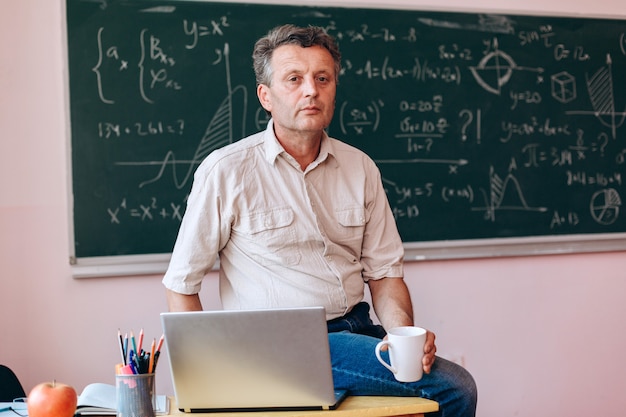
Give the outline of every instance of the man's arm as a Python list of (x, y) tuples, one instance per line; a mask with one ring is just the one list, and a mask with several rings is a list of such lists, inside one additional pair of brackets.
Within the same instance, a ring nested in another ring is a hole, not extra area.
[[(414, 326), (412, 304), (409, 291), (403, 279), (401, 278), (390, 278), (388, 277), (376, 280), (370, 279), (368, 282), (372, 299), (374, 310), (381, 323), (385, 329), (401, 326)], [(423, 368), (425, 373), (430, 373), (431, 367), (435, 360), (436, 347), (434, 333), (427, 331), (427, 337), (424, 348)]]
[(378, 280), (370, 279), (368, 283), (371, 293), (374, 310), (378, 318), (385, 329), (401, 326), (413, 326), (413, 309), (409, 291), (403, 279), (401, 278), (383, 278)]
[(189, 295), (178, 293), (168, 289), (166, 289), (166, 296), (168, 308), (169, 312), (188, 311), (201, 311), (203, 310), (201, 302), (198, 294)]

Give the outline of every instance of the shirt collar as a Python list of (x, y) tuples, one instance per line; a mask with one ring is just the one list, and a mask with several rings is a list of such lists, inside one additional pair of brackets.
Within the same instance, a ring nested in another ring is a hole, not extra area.
[[(286, 152), (276, 137), (274, 132), (273, 123), (273, 119), (269, 119), (264, 135), (264, 142), (265, 156), (268, 163), (272, 165), (275, 163), (276, 159), (281, 153)], [(324, 130), (321, 143), (320, 152), (317, 158), (311, 165), (314, 167), (327, 160), (336, 164), (337, 162), (335, 154), (336, 154), (334, 146), (330, 138)]]
[(264, 133), (264, 147), (266, 159), (269, 164), (273, 165), (276, 159), (281, 153), (286, 151), (278, 141), (275, 135), (273, 127), (273, 119), (270, 119), (267, 124), (266, 129)]

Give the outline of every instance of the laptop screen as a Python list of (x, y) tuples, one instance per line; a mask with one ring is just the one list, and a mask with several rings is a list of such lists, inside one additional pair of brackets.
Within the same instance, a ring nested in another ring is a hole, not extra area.
[(275, 409), (324, 409), (333, 408), (337, 401), (333, 383), (324, 307), (307, 307), (263, 310), (229, 310), (194, 312), (161, 313), (161, 317), (178, 408), (182, 411), (193, 412)]

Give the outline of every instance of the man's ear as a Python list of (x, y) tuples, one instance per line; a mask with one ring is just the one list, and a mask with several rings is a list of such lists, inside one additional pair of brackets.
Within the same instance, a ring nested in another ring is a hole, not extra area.
[(270, 96), (269, 91), (269, 87), (263, 84), (259, 84), (257, 87), (257, 96), (259, 100), (260, 103), (265, 110), (269, 112), (271, 111), (271, 101), (269, 97)]

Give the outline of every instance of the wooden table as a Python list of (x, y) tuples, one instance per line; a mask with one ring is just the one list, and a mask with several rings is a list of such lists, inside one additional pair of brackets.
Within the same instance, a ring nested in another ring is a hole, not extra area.
[(305, 417), (314, 416), (337, 417), (384, 417), (410, 415), (421, 416), (425, 413), (437, 411), (439, 407), (437, 402), (417, 397), (359, 396), (350, 396), (345, 399), (336, 410), (324, 411), (268, 411), (213, 413), (199, 413), (190, 414), (179, 411), (174, 398), (171, 398), (172, 409), (170, 415), (178, 417), (186, 416), (199, 417)]

